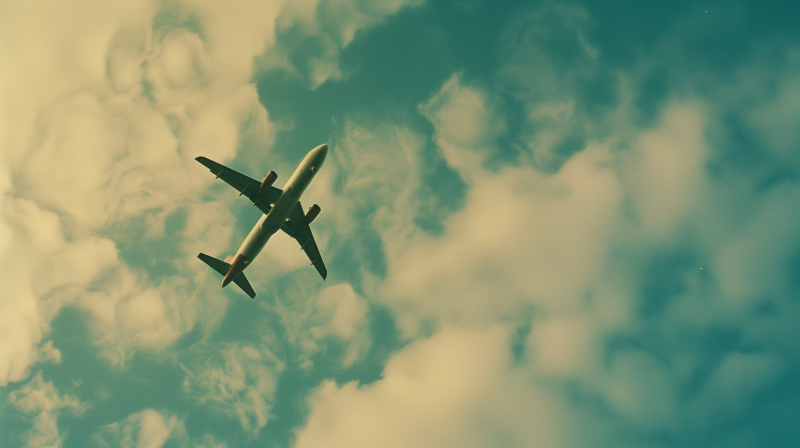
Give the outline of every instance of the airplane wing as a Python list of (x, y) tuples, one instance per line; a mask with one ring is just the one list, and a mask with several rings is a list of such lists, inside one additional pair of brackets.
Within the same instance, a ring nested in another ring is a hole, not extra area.
[(211, 172), (234, 188), (253, 202), (254, 206), (258, 207), (264, 214), (269, 213), (272, 206), (282, 194), (282, 190), (271, 186), (259, 191), (261, 183), (245, 175), (224, 166), (207, 158), (201, 156), (196, 158), (198, 162), (209, 168)]
[(298, 241), (301, 247), (324, 280), (327, 276), (327, 271), (309, 225), (305, 223), (305, 216), (302, 206), (299, 201), (289, 214), (288, 221), (283, 225), (281, 229), (290, 236)]

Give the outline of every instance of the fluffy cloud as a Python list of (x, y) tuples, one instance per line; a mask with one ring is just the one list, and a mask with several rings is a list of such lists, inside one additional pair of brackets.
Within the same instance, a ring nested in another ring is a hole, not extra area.
[(180, 424), (175, 416), (167, 415), (152, 409), (147, 409), (132, 414), (120, 422), (114, 423), (102, 427), (93, 435), (93, 441), (97, 446), (110, 447), (139, 448), (160, 448), (177, 432), (181, 431)]
[[(272, 48), (259, 60), (259, 70), (265, 72), (281, 69), (307, 79), (311, 87), (315, 88), (329, 79), (338, 80), (347, 76), (338, 63), (341, 51), (351, 43), (357, 32), (369, 29), (379, 24), (403, 8), (420, 6), (425, 0), (396, 0), (384, 2), (363, 2), (344, 0), (304, 0), (285, 3), (277, 20), (278, 45)], [(313, 48), (309, 53), (308, 47)]]
[[(643, 127), (632, 112), (637, 92), (622, 74), (615, 88), (619, 101), (602, 114), (578, 120), (572, 111), (586, 111), (586, 104), (558, 105), (558, 101), (591, 74), (596, 51), (581, 35), (586, 17), (579, 11), (559, 10), (578, 49), (571, 54), (587, 62), (575, 77), (560, 76), (559, 60), (522, 38), (496, 86), (478, 87), (455, 75), (419, 110), (433, 125), (441, 156), (469, 185), (463, 208), (446, 218), (441, 235), (414, 228), (387, 240), (396, 250), (387, 257), (387, 276), (374, 295), (395, 311), (406, 338), (416, 341), (392, 357), (379, 380), (369, 385), (324, 383), (312, 397), (308, 426), (298, 430), (298, 446), (421, 446), (432, 445), (663, 446), (665, 440), (692, 445), (753, 436), (747, 431), (724, 437), (741, 419), (755, 418), (772, 406), (792, 406), (771, 394), (796, 367), (797, 350), (784, 342), (797, 336), (796, 266), (800, 245), (797, 221), (798, 188), (793, 173), (794, 156), (784, 148), (796, 135), (781, 122), (765, 119), (794, 109), (771, 94), (738, 99), (723, 95), (743, 90), (741, 78), (711, 90), (710, 98), (664, 102), (654, 120)], [(509, 123), (496, 90), (509, 90), (529, 113), (517, 137), (531, 144), (532, 158), (524, 150), (498, 167), (495, 158)], [(721, 118), (734, 114), (766, 148), (753, 163), (745, 167), (735, 156), (735, 127)], [(556, 128), (580, 134), (582, 144), (564, 153), (545, 134)], [(775, 90), (791, 93), (795, 76), (785, 75)], [(527, 27), (525, 33), (547, 33), (552, 27)], [(553, 75), (540, 86), (537, 68)], [(768, 72), (742, 78), (768, 80)], [(532, 120), (547, 116), (553, 126)], [(539, 63), (522, 64), (523, 56)], [(609, 138), (608, 128), (620, 130)]]
[(341, 361), (343, 368), (351, 367), (356, 361), (361, 359), (370, 346), (371, 342), (366, 328), (368, 307), (366, 301), (355, 293), (349, 284), (341, 284), (323, 289), (315, 305), (315, 312), (311, 319), (314, 325), (310, 328), (309, 332), (317, 344), (324, 342), (328, 337), (347, 342), (347, 347)]
[[(396, 251), (393, 243), (404, 241), (411, 226), (415, 211), (419, 207), (417, 194), (421, 184), (420, 174), (421, 152), (425, 142), (420, 135), (408, 128), (388, 123), (373, 123), (365, 124), (349, 121), (344, 125), (344, 134), (334, 153), (336, 160), (331, 176), (341, 175), (345, 180), (341, 188), (332, 188), (336, 194), (332, 204), (338, 211), (337, 233), (344, 236), (352, 236), (364, 230), (377, 233), (382, 240), (384, 251), (388, 251), (390, 258)], [(358, 222), (364, 220), (368, 229), (359, 228)]]
[[(363, 119), (359, 120), (351, 119), (346, 121), (329, 154), (325, 167), (310, 185), (304, 196), (322, 205), (322, 212), (314, 223), (315, 238), (323, 253), (334, 254), (341, 251), (352, 251), (365, 262), (351, 264), (346, 260), (338, 262), (346, 264), (337, 273), (352, 276), (344, 279), (361, 291), (372, 291), (385, 274), (384, 253), (393, 258), (407, 241), (420, 207), (420, 200), (422, 151), (425, 145), (424, 137), (409, 127), (385, 121)], [(289, 253), (297, 253), (297, 249), (290, 249)], [(274, 256), (266, 253), (266, 259)], [(297, 266), (306, 266), (304, 261)]]
[[(602, 166), (610, 161), (608, 148), (596, 147), (588, 149), (569, 161), (557, 175), (549, 178), (530, 168), (511, 168), (485, 178), (469, 191), (466, 208), (446, 221), (447, 239), (442, 239), (421, 232), (416, 234), (408, 249), (391, 264), (386, 292), (392, 299), (417, 301), (422, 308), (436, 307), (448, 314), (460, 315), (467, 318), (493, 319), (515, 310), (520, 301), (536, 303), (551, 311), (579, 308), (601, 270), (610, 234), (620, 209), (622, 196), (616, 175)], [(487, 300), (501, 292), (502, 300)]]
[(496, 140), (507, 131), (507, 127), (501, 113), (497, 113), (498, 108), (497, 101), (484, 91), (464, 84), (461, 75), (455, 73), (428, 102), (420, 106), (419, 110), (437, 129), (436, 139), (446, 161), (467, 181), (471, 182), (497, 150)]
[[(222, 161), (234, 157), (243, 137), (250, 144), (269, 145), (271, 134), (269, 120), (250, 81), (253, 58), (274, 41), (274, 24), (280, 5), (268, 4), (256, 15), (249, 4), (219, 12), (214, 4), (199, 2), (160, 7), (146, 3), (108, 5), (89, 2), (63, 10), (56, 5), (30, 7), (14, 2), (3, 4), (3, 117), (4, 173), (14, 171), (14, 183), (4, 186), (4, 262), (4, 318), (10, 319), (3, 336), (2, 382), (21, 380), (36, 357), (32, 352), (61, 306), (77, 303), (93, 311), (104, 341), (123, 354), (128, 346), (162, 347), (193, 326), (196, 314), (204, 314), (202, 303), (184, 293), (191, 284), (180, 279), (202, 274), (185, 259), (174, 264), (184, 275), (151, 286), (149, 275), (131, 264), (132, 236), (139, 233), (139, 246), (165, 238), (165, 221), (176, 214), (188, 215), (186, 233), (176, 246), (195, 253), (202, 237), (210, 244), (231, 236), (232, 217), (225, 207), (197, 200), (198, 193), (214, 180), (192, 160), (199, 153)], [(185, 253), (152, 253), (149, 257), (165, 258)], [(109, 358), (124, 361), (125, 354)], [(38, 30), (32, 40), (31, 24)], [(122, 247), (113, 241), (123, 237)]]
[(269, 421), (277, 379), (285, 365), (263, 344), (237, 343), (223, 343), (218, 347), (203, 347), (197, 355), (207, 357), (205, 361), (194, 367), (195, 371), (189, 371), (184, 383), (185, 391), (192, 396), (202, 405), (213, 405), (215, 411), (238, 421), (244, 431), (255, 435)]
[[(550, 3), (518, 16), (507, 25), (499, 42), (501, 65), (497, 73), (497, 92), (511, 96), (520, 105), (523, 113), (519, 138), (523, 142), (534, 166), (546, 172), (554, 172), (576, 152), (584, 148), (587, 135), (594, 127), (588, 120), (592, 104), (581, 94), (590, 82), (597, 80), (600, 51), (587, 39), (593, 24), (587, 11), (579, 6)], [(608, 87), (600, 83), (590, 84), (602, 97)]]
[[(711, 69), (692, 79), (702, 96), (673, 95), (653, 101), (642, 78), (664, 69), (665, 62), (649, 60), (625, 69), (604, 67), (601, 49), (589, 41), (593, 21), (582, 8), (552, 5), (515, 16), (497, 44), (500, 65), (488, 81), (473, 81), (469, 70), (452, 76), (417, 109), (434, 127), (430, 141), (424, 130), (383, 119), (345, 119), (326, 166), (307, 192), (324, 206), (314, 230), (322, 250), (336, 259), (340, 281), (318, 292), (302, 271), (280, 279), (308, 263), (291, 240), (280, 234), (261, 258), (266, 301), (252, 302), (269, 320), (238, 341), (210, 337), (223, 323), (229, 303), (216, 274), (193, 258), (198, 251), (223, 255), (239, 235), (229, 201), (232, 192), (191, 159), (199, 154), (247, 165), (256, 149), (270, 151), (277, 131), (251, 82), (252, 74), (286, 69), (312, 86), (348, 77), (338, 57), (357, 35), (418, 0), (375, 4), (341, 1), (215, 3), (188, 1), (167, 3), (39, 5), (5, 1), (0, 8), (0, 137), (2, 141), (0, 259), (0, 384), (24, 380), (35, 362), (58, 362), (70, 352), (47, 338), (50, 321), (67, 305), (90, 311), (93, 341), (113, 366), (126, 367), (140, 349), (169, 358), (171, 343), (187, 349), (176, 356), (185, 372), (184, 392), (210, 413), (238, 423), (251, 442), (272, 429), (279, 377), (286, 372), (334, 377), (372, 355), (371, 301), (392, 310), (407, 346), (392, 356), (380, 379), (370, 384), (325, 382), (311, 396), (307, 427), (297, 427), (297, 445), (478, 446), (687, 446), (736, 445), (766, 419), (797, 406), (774, 391), (797, 371), (800, 308), (796, 272), (800, 252), (797, 135), (797, 51), (790, 50), (773, 66), (750, 59), (723, 79)], [(11, 409), (28, 417), (33, 429), (24, 435), (31, 445), (59, 445), (58, 414), (65, 409), (78, 413), (86, 406), (37, 376), (8, 396)], [(183, 437), (182, 423), (171, 411), (146, 409), (99, 430), (94, 441), (111, 446), (160, 446)], [(425, 197), (431, 163), (464, 180), (465, 196), (432, 233), (422, 228), (415, 219), (436, 202)], [(225, 446), (221, 435), (202, 431), (195, 446)], [(333, 371), (316, 371), (312, 360), (335, 356)], [(672, 67), (662, 82), (673, 93), (676, 69)]]
[[(34, 349), (61, 306), (76, 303), (91, 309), (111, 346), (163, 347), (191, 327), (197, 315), (213, 318), (224, 304), (213, 298), (208, 301), (178, 298), (192, 284), (173, 279), (151, 286), (152, 274), (131, 262), (131, 244), (114, 244), (124, 232), (141, 235), (140, 247), (165, 239), (165, 221), (186, 215), (186, 230), (178, 244), (181, 257), (201, 251), (223, 252), (233, 232), (229, 205), (212, 197), (198, 200), (198, 194), (214, 180), (191, 159), (201, 154), (222, 162), (251, 147), (271, 148), (275, 131), (251, 81), (255, 56), (267, 53), (288, 56), (297, 52), (277, 37), (288, 30), (299, 29), (306, 38), (329, 42), (322, 54), (313, 56), (309, 74), (316, 86), (329, 77), (339, 78), (338, 55), (359, 30), (371, 28), (402, 8), (420, 3), (402, 1), (370, 6), (349, 2), (245, 2), (223, 7), (212, 2), (192, 1), (164, 4), (134, 2), (111, 5), (88, 1), (65, 8), (54, 5), (5, 2), (2, 14), (2, 70), (3, 206), (2, 241), (4, 266), (16, 266), (3, 271), (4, 316), (11, 323), (4, 332), (0, 382), (21, 380), (35, 358)], [(171, 264), (181, 275), (203, 282), (214, 277), (190, 261), (165, 261), (169, 254), (156, 254), (154, 263)], [(26, 235), (35, 232), (45, 221), (52, 236), (35, 244), (50, 245), (31, 256)], [(300, 267), (300, 257), (271, 260), (279, 273)], [(41, 223), (33, 223), (36, 213), (49, 216)], [(34, 277), (47, 274), (48, 281), (33, 283)], [(283, 67), (262, 63), (263, 71)], [(42, 297), (48, 297), (46, 307), (37, 306)], [(91, 294), (80, 293), (92, 284)]]
[(66, 394), (60, 395), (51, 382), (44, 380), (40, 371), (22, 387), (9, 395), (9, 402), (13, 406), (30, 420), (32, 427), (21, 435), (26, 447), (41, 447), (60, 446), (63, 440), (57, 425), (58, 418), (62, 410), (66, 410), (74, 414), (80, 414), (87, 409), (87, 405), (76, 398)]
[(601, 430), (597, 423), (581, 427), (570, 422), (570, 409), (545, 384), (537, 385), (523, 370), (511, 366), (508, 348), (509, 328), (494, 327), (477, 332), (447, 327), (432, 338), (412, 344), (396, 354), (387, 364), (381, 380), (368, 386), (359, 387), (355, 382), (338, 386), (332, 382), (324, 382), (310, 400), (312, 412), (307, 425), (297, 435), (297, 447), (382, 446), (394, 447), (461, 446), (578, 446)]
[(64, 304), (73, 303), (77, 291), (87, 287), (95, 278), (118, 263), (117, 250), (113, 242), (105, 238), (92, 236), (70, 243), (65, 237), (62, 230), (62, 221), (56, 213), (46, 210), (29, 200), (4, 201), (4, 219), (14, 238), (8, 246), (2, 272), (4, 299), (1, 304), (3, 325), (0, 356), (0, 383), (19, 380), (27, 376), (27, 368), (37, 359), (36, 348), (48, 328), (48, 324)]

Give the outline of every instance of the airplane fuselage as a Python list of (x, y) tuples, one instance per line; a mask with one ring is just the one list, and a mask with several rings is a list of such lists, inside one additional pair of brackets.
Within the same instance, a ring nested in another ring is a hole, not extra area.
[(245, 239), (233, 257), (230, 269), (223, 279), (222, 287), (224, 287), (240, 274), (255, 258), (267, 243), (271, 236), (280, 230), (292, 210), (309, 184), (324, 162), (328, 149), (327, 144), (322, 144), (309, 152), (286, 183), (281, 195), (271, 207), (270, 211), (262, 216)]

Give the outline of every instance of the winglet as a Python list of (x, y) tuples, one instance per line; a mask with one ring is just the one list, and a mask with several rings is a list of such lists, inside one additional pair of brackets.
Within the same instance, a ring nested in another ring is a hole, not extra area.
[(321, 259), (319, 259), (312, 263), (312, 264), (317, 270), (323, 279), (323, 281), (326, 280), (327, 274), (327, 270), (323, 263)]

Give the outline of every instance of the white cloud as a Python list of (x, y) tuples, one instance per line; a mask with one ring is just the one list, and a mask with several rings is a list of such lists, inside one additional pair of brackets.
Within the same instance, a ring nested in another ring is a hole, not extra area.
[[(425, 0), (394, 0), (386, 2), (364, 2), (348, 0), (304, 0), (284, 3), (277, 21), (276, 29), (279, 36), (283, 33), (291, 35), (293, 39), (278, 40), (278, 44), (270, 49), (259, 61), (258, 70), (262, 72), (281, 69), (300, 76), (308, 80), (312, 88), (316, 88), (329, 79), (338, 80), (346, 77), (339, 63), (340, 52), (350, 44), (358, 32), (370, 29), (383, 22), (390, 16), (404, 8), (417, 7), (423, 4)], [(315, 42), (314, 54), (304, 55), (305, 51), (297, 49), (310, 41)], [(305, 65), (299, 68), (290, 56), (295, 52), (305, 57)]]
[(69, 4), (53, 4), (49, 2), (4, 2), (0, 30), (0, 40), (2, 59), (0, 81), (0, 96), (3, 100), (2, 119), (6, 132), (4, 136), (4, 159), (14, 164), (27, 153), (31, 133), (36, 132), (34, 125), (43, 108), (47, 108), (64, 96), (81, 90), (103, 88), (106, 81), (106, 56), (109, 43), (120, 29), (136, 29), (141, 22), (148, 23), (155, 11), (154, 4), (147, 2), (121, 2), (110, 4), (99, 1), (88, 0)]
[(597, 386), (598, 395), (604, 398), (607, 405), (623, 419), (632, 423), (642, 431), (674, 431), (677, 427), (680, 418), (678, 390), (675, 379), (667, 364), (646, 351), (633, 349), (621, 351), (614, 354), (605, 373), (605, 377)]
[(230, 418), (238, 420), (243, 430), (254, 435), (272, 418), (271, 411), (278, 377), (285, 367), (283, 363), (270, 350), (265, 343), (258, 344), (235, 342), (206, 347), (209, 352), (204, 363), (191, 367), (184, 382), (184, 389), (202, 405), (212, 405), (215, 410)]
[(564, 377), (569, 376), (578, 376), (583, 369), (598, 362), (597, 356), (598, 346), (597, 337), (599, 336), (594, 330), (595, 324), (586, 315), (538, 319), (532, 323), (532, 329), (526, 345), (530, 352), (530, 356), (536, 363), (537, 371), (546, 376)]
[(352, 286), (347, 283), (332, 284), (320, 290), (313, 283), (317, 280), (308, 281), (316, 272), (307, 276), (299, 276), (291, 288), (275, 296), (275, 305), (261, 305), (265, 309), (278, 314), (285, 333), (279, 337), (293, 349), (293, 359), (300, 368), (307, 371), (314, 368), (313, 359), (318, 355), (326, 356), (337, 368), (347, 369), (364, 360), (372, 345), (369, 309), (368, 301), (354, 291)]
[(367, 309), (363, 299), (360, 299), (348, 284), (340, 284), (325, 289), (320, 293), (320, 297), (317, 303), (318, 313), (327, 316), (325, 327), (317, 327), (320, 334), (333, 334), (345, 338), (351, 338), (356, 330), (355, 326), (364, 319)]
[(193, 446), (200, 448), (227, 448), (227, 444), (221, 441), (217, 440), (213, 435), (209, 434), (205, 434), (202, 438), (193, 440)]
[[(0, 78), (3, 197), (2, 248), (4, 273), (3, 319), (8, 319), (0, 359), (0, 383), (21, 380), (36, 357), (33, 351), (62, 305), (76, 303), (92, 310), (117, 363), (121, 363), (132, 346), (162, 347), (192, 327), (196, 315), (219, 321), (220, 299), (178, 298), (190, 285), (173, 278), (156, 287), (148, 285), (149, 279), (118, 259), (118, 246), (97, 234), (144, 216), (145, 238), (163, 237), (165, 218), (181, 208), (190, 211), (186, 231), (178, 246), (191, 256), (176, 265), (183, 278), (190, 271), (202, 282), (214, 278), (196, 266), (195, 252), (222, 252), (232, 234), (233, 217), (219, 201), (201, 202), (197, 199), (214, 178), (191, 159), (201, 154), (224, 163), (244, 147), (271, 148), (275, 131), (252, 83), (254, 57), (276, 49), (276, 28), (301, 26), (306, 34), (329, 43), (329, 50), (308, 67), (317, 85), (338, 70), (338, 55), (358, 31), (374, 26), (404, 7), (420, 3), (400, 1), (375, 6), (349, 2), (295, 3), (253, 1), (227, 5), (195, 0), (168, 4), (147, 2), (109, 3), (89, 1), (71, 4), (68, 8), (47, 3), (4, 2), (0, 14)], [(299, 267), (299, 257), (274, 260), (283, 272)], [(102, 278), (107, 291), (81, 292)], [(21, 212), (30, 209), (49, 217), (45, 219)], [(45, 225), (52, 227), (46, 233), (29, 230)], [(44, 247), (32, 255), (31, 243)], [(34, 282), (34, 276), (46, 275), (46, 281)], [(30, 232), (39, 240), (27, 239)]]
[(311, 321), (313, 325), (308, 332), (319, 343), (328, 337), (334, 337), (349, 343), (342, 362), (342, 367), (350, 367), (358, 360), (362, 358), (370, 347), (371, 341), (366, 325), (368, 307), (366, 301), (354, 292), (351, 285), (345, 283), (325, 288), (320, 292)]
[(575, 152), (583, 149), (585, 134), (597, 126), (588, 119), (585, 105), (580, 101), (579, 93), (596, 73), (600, 54), (598, 49), (591, 45), (585, 37), (591, 32), (592, 20), (587, 11), (579, 6), (550, 3), (514, 17), (506, 27), (498, 43), (500, 64), (497, 74), (497, 90), (513, 97), (523, 109), (524, 117), (519, 137), (527, 148), (522, 157), (531, 159), (531, 163), (543, 171), (554, 172)]
[(696, 431), (706, 426), (712, 426), (721, 420), (730, 420), (738, 418), (752, 407), (753, 401), (758, 399), (758, 395), (777, 381), (785, 370), (785, 361), (774, 355), (765, 353), (758, 353), (746, 354), (734, 351), (727, 354), (720, 364), (708, 379), (703, 389), (694, 399), (690, 406), (692, 413), (696, 420), (690, 421), (688, 426)]
[(384, 292), (391, 301), (411, 302), (426, 314), (430, 312), (447, 320), (483, 321), (513, 314), (522, 303), (536, 304), (548, 313), (579, 309), (597, 281), (621, 210), (622, 192), (616, 174), (607, 167), (612, 157), (607, 147), (595, 146), (575, 156), (555, 176), (547, 176), (529, 167), (507, 168), (496, 174), (484, 173), (469, 190), (465, 208), (445, 221), (446, 237), (442, 238), (417, 232), (399, 257), (390, 260), (389, 275)]
[(362, 123), (349, 121), (345, 124), (343, 137), (334, 149), (335, 162), (329, 176), (343, 176), (345, 180), (338, 194), (331, 198), (331, 208), (337, 211), (336, 234), (347, 237), (353, 236), (361, 230), (354, 221), (360, 215), (368, 212), (369, 226), (381, 236), (384, 250), (391, 259), (399, 249), (395, 244), (406, 240), (409, 232), (413, 231), (413, 219), (420, 202), (417, 198), (421, 182), (420, 175), (420, 156), (424, 143), (423, 138), (409, 128), (383, 122), (373, 123)]
[[(687, 434), (716, 441), (718, 429), (765, 405), (756, 398), (785, 378), (787, 359), (796, 359), (797, 348), (785, 344), (797, 336), (794, 268), (799, 250), (797, 182), (785, 181), (761, 190), (757, 183), (763, 165), (750, 171), (726, 165), (724, 139), (719, 135), (720, 117), (729, 112), (725, 101), (674, 101), (663, 104), (654, 123), (643, 129), (636, 126), (629, 83), (619, 82), (620, 105), (585, 125), (587, 130), (610, 126), (621, 131), (609, 139), (603, 131), (560, 161), (524, 157), (492, 171), (484, 165), (497, 149), (494, 139), (506, 132), (504, 112), (493, 100), (493, 91), (469, 86), (456, 74), (419, 111), (432, 122), (443, 159), (469, 184), (464, 206), (444, 221), (442, 234), (428, 234), (411, 226), (403, 233), (393, 233), (389, 227), (375, 227), (386, 243), (388, 276), (374, 294), (395, 312), (404, 337), (415, 342), (391, 357), (381, 379), (370, 385), (324, 383), (312, 397), (308, 425), (298, 431), (298, 446), (446, 446), (453, 445), (638, 446)], [(578, 107), (555, 99), (529, 110), (531, 117), (570, 127)], [(531, 327), (516, 365), (511, 359), (511, 342), (506, 329), (489, 337), (497, 323)], [(795, 134), (773, 121), (760, 131), (777, 134), (769, 146), (779, 160), (790, 161), (783, 147)], [(756, 107), (749, 125), (759, 127), (758, 118), (793, 108), (775, 98)], [(685, 254), (686, 266), (664, 266), (677, 272), (648, 271), (664, 255)], [(715, 346), (718, 331), (742, 334), (742, 341), (730, 340), (735, 349)], [(474, 421), (475, 409), (501, 409), (496, 415)], [(652, 276), (666, 283), (649, 292), (645, 286)], [(793, 92), (792, 76), (775, 90)], [(648, 301), (657, 301), (658, 311), (642, 312)], [(633, 428), (640, 438), (619, 440)]]
[[(194, 294), (187, 294), (191, 280), (177, 276), (164, 279), (157, 287), (149, 285), (146, 278), (122, 265), (108, 274), (103, 284), (104, 288), (86, 292), (77, 300), (77, 304), (91, 312), (93, 319), (90, 325), (97, 335), (101, 354), (114, 366), (123, 368), (136, 350), (162, 351), (183, 334), (191, 330), (201, 320), (207, 333), (213, 331), (224, 316), (221, 312), (226, 308), (227, 303), (219, 303), (223, 299), (218, 293), (218, 284), (215, 280), (213, 286), (204, 283), (209, 287)], [(218, 280), (210, 275), (205, 278)]]
[(130, 415), (122, 421), (106, 425), (98, 429), (93, 436), (93, 442), (99, 446), (129, 448), (160, 448), (171, 438), (175, 437), (175, 432), (182, 432), (181, 424), (174, 415), (164, 414), (153, 409), (146, 409)]
[[(572, 92), (593, 73), (599, 53), (584, 37), (589, 19), (584, 10), (555, 6), (515, 22), (501, 43), (514, 42), (492, 87), (478, 88), (456, 74), (419, 110), (433, 125), (443, 158), (469, 184), (464, 206), (443, 222), (443, 235), (428, 234), (415, 226), (424, 136), (388, 122), (348, 121), (327, 165), (308, 193), (326, 207), (317, 223), (321, 249), (374, 231), (383, 241), (388, 279), (366, 273), (358, 290), (396, 310), (405, 337), (413, 341), (389, 361), (382, 379), (368, 386), (327, 382), (314, 394), (308, 426), (298, 430), (298, 445), (414, 446), (471, 445), (620, 446), (617, 429), (669, 438), (684, 431), (713, 432), (711, 420), (735, 421), (759, 403), (758, 395), (784, 377), (788, 360), (797, 359), (798, 309), (790, 266), (800, 249), (798, 189), (794, 180), (758, 188), (754, 180), (774, 167), (728, 167), (718, 130), (725, 114), (737, 112), (779, 168), (795, 168), (797, 70), (787, 70), (769, 95), (758, 87), (736, 97), (743, 84), (765, 85), (772, 76), (740, 69), (735, 82), (712, 90), (708, 102), (667, 102), (649, 130), (636, 128), (635, 97), (626, 79), (619, 83), (620, 104), (604, 117), (590, 118)], [(212, 332), (227, 304), (216, 275), (193, 257), (198, 251), (220, 254), (229, 246), (234, 220), (226, 201), (197, 199), (214, 178), (191, 159), (200, 153), (224, 163), (249, 144), (271, 149), (275, 131), (251, 81), (254, 57), (266, 52), (259, 70), (301, 70), (312, 86), (346, 76), (337, 59), (360, 30), (368, 30), (399, 10), (421, 2), (364, 3), (315, 1), (220, 4), (199, 1), (171, 5), (83, 3), (65, 6), (4, 2), (0, 8), (0, 136), (3, 146), (0, 179), (2, 193), (0, 338), (0, 383), (24, 380), (32, 363), (61, 359), (57, 341), (43, 342), (50, 321), (66, 303), (90, 309), (103, 354), (120, 367), (135, 349), (161, 350), (200, 321)], [(202, 404), (213, 404), (253, 435), (271, 419), (276, 382), (284, 367), (265, 342), (205, 345), (207, 361), (188, 367), (186, 390)], [(342, 365), (351, 366), (369, 349), (367, 301), (346, 284), (337, 284), (315, 296), (308, 287), (275, 302), (289, 338), (308, 359), (330, 337), (348, 344)], [(164, 236), (166, 218), (179, 209), (188, 213), (179, 244), (178, 275), (153, 281), (140, 269), (126, 264), (108, 228), (142, 217), (145, 239)], [(30, 446), (60, 444), (57, 421), (61, 408), (79, 412), (84, 406), (38, 376), (9, 397), (16, 410), (33, 416)], [(111, 446), (161, 446), (181, 428), (175, 416), (148, 409), (103, 429), (97, 437)], [(653, 316), (642, 316), (643, 282), (655, 253), (683, 252), (692, 260), (675, 275), (678, 285)], [(500, 97), (518, 100), (524, 111), (519, 138), (532, 153), (491, 171), (485, 167), (511, 128)], [(292, 47), (276, 40), (276, 34), (292, 32), (321, 44), (302, 67), (288, 63)], [(716, 330), (741, 334), (740, 346), (720, 354), (721, 362), (709, 366), (703, 344)], [(273, 243), (294, 251), (297, 257), (265, 256), (272, 275), (298, 269), (303, 258), (288, 238)], [(561, 62), (547, 51), (547, 38), (571, 44), (574, 58)], [(530, 335), (518, 335), (523, 354), (511, 360), (512, 327), (529, 325)], [(197, 445), (222, 445), (208, 434)], [(368, 216), (362, 224), (353, 221), (356, 211)], [(597, 130), (612, 126), (614, 139)]]
[(248, 83), (253, 75), (253, 59), (274, 45), (276, 20), (287, 1), (270, 1), (266, 2), (255, 0), (244, 1), (233, 4), (225, 4), (208, 0), (190, 0), (185, 3), (187, 8), (197, 14), (203, 26), (203, 35), (208, 44), (208, 51), (216, 76), (226, 79), (235, 84)]
[(481, 170), (489, 157), (497, 150), (495, 140), (506, 131), (506, 124), (493, 99), (484, 91), (463, 84), (461, 75), (455, 73), (430, 100), (419, 107), (420, 112), (436, 127), (436, 140), (443, 153), (444, 158), (450, 166), (457, 170), (464, 180), (471, 184)]
[(759, 299), (763, 296), (778, 295), (787, 290), (789, 278), (780, 268), (787, 265), (792, 256), (796, 256), (800, 243), (800, 235), (795, 224), (800, 217), (800, 189), (795, 185), (785, 185), (777, 187), (763, 195), (753, 209), (753, 216), (744, 223), (732, 237), (717, 247), (714, 261), (717, 267), (719, 285), (723, 293), (735, 301), (732, 305), (745, 304), (754, 298)]
[[(187, 283), (173, 278), (151, 288), (146, 277), (120, 262), (117, 246), (106, 235), (113, 226), (129, 225), (131, 218), (144, 216), (145, 238), (163, 238), (165, 218), (183, 206), (190, 210), (188, 232), (178, 245), (195, 253), (177, 266), (192, 272), (200, 237), (207, 240), (206, 252), (221, 238), (229, 239), (233, 222), (227, 209), (195, 199), (215, 179), (192, 159), (199, 153), (222, 161), (234, 157), (244, 135), (251, 143), (270, 144), (272, 136), (269, 120), (250, 81), (253, 58), (274, 41), (274, 23), (280, 6), (271, 3), (228, 8), (221, 15), (213, 3), (181, 4), (163, 10), (149, 3), (114, 4), (86, 2), (64, 9), (55, 4), (3, 3), (2, 110), (3, 173), (14, 171), (14, 184), (3, 187), (3, 258), (4, 318), (9, 320), (2, 343), (0, 383), (21, 380), (36, 357), (33, 351), (62, 305), (77, 304), (92, 310), (104, 335), (99, 338), (120, 355), (109, 356), (122, 363), (130, 346), (162, 347), (193, 326), (195, 314), (216, 314), (220, 304), (186, 297)], [(165, 18), (178, 24), (193, 14), (202, 23), (203, 36), (188, 28), (163, 26)], [(84, 291), (102, 279), (103, 290)], [(215, 310), (208, 313), (200, 309), (208, 304)], [(215, 210), (211, 217), (197, 215)]]
[(707, 148), (703, 133), (706, 127), (701, 109), (685, 105), (676, 105), (666, 109), (657, 128), (639, 135), (628, 154), (623, 157), (622, 175), (627, 185), (635, 217), (652, 238), (665, 237), (671, 239), (688, 217), (697, 214), (696, 207), (700, 207), (705, 198), (705, 164), (708, 159)]
[(4, 299), (0, 305), (3, 323), (0, 344), (0, 383), (22, 380), (27, 374), (27, 369), (37, 358), (35, 348), (48, 328), (49, 323), (63, 305), (74, 302), (74, 291), (86, 288), (94, 279), (118, 263), (116, 246), (110, 240), (93, 236), (68, 242), (62, 231), (62, 221), (57, 214), (43, 209), (30, 200), (18, 199), (4, 202), (4, 219), (11, 229), (14, 236), (2, 265), (2, 277), (4, 288)]
[(394, 355), (385, 368), (381, 380), (366, 386), (349, 383), (339, 386), (327, 380), (310, 398), (311, 412), (307, 425), (297, 432), (297, 447), (356, 447), (377, 446), (396, 447), (461, 446), (470, 447), (508, 445), (513, 446), (580, 446), (601, 431), (599, 424), (586, 421), (584, 427), (570, 421), (570, 409), (545, 385), (538, 386), (523, 370), (512, 367), (508, 347), (509, 332), (507, 328), (493, 327), (479, 332), (447, 327), (430, 339), (413, 343)]
[(76, 398), (66, 394), (60, 395), (51, 382), (45, 382), (40, 371), (20, 389), (13, 392), (9, 395), (9, 404), (13, 405), (17, 410), (32, 418), (32, 427), (20, 436), (28, 448), (61, 446), (63, 439), (59, 432), (57, 422), (61, 411), (65, 409), (73, 414), (80, 414), (87, 409), (87, 405)]

